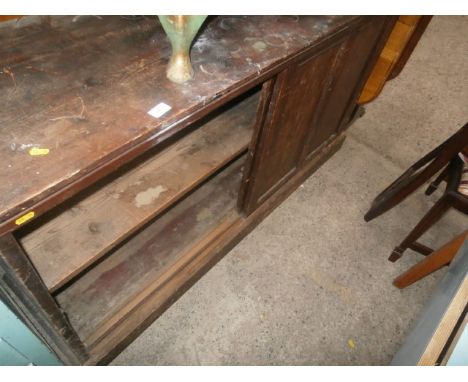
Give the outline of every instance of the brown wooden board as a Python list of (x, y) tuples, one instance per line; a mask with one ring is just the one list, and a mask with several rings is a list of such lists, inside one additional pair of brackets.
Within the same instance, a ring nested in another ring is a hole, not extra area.
[(245, 174), (250, 181), (245, 194), (244, 211), (249, 214), (262, 203), (279, 187), (290, 179), (314, 151), (338, 133), (346, 112), (356, 105), (361, 78), (364, 74), (365, 69), (372, 60), (372, 52), (379, 49), (378, 44), (391, 20), (379, 20), (373, 19), (342, 38), (336, 40), (321, 51), (316, 51), (291, 65), (277, 76), (265, 122), (258, 135), (251, 167)]
[[(264, 17), (212, 17), (208, 19), (192, 49), (192, 59), (196, 77), (182, 86), (166, 80), (165, 70), (170, 54), (169, 43), (155, 17), (132, 18), (83, 16), (79, 17), (48, 17), (41, 23), (15, 27), (8, 25), (0, 29), (0, 124), (2, 131), (0, 138), (0, 233), (17, 229), (16, 220), (28, 213), (31, 221), (33, 212), (35, 217), (162, 141), (244, 90), (270, 77), (291, 59), (332, 37), (364, 21), (358, 17), (309, 16), (305, 17), (272, 16)], [(146, 113), (162, 101), (172, 109), (158, 119)], [(33, 148), (50, 150), (47, 155), (31, 156), (29, 152)], [(26, 225), (27, 218), (19, 221)]]
[(215, 116), (202, 124), (198, 129), (178, 141), (155, 156), (148, 159), (134, 168), (99, 188), (94, 192), (79, 200), (20, 239), (21, 243), (50, 290), (55, 290), (103, 255), (110, 249), (228, 162), (246, 150), (250, 141), (258, 102), (259, 93), (255, 93), (247, 98), (233, 104), (226, 110), (219, 110)]
[(164, 278), (172, 277), (183, 266), (177, 262), (187, 252), (193, 252), (197, 245), (229, 222), (235, 221), (239, 217), (236, 207), (237, 195), (241, 178), (241, 167), (245, 159), (243, 156), (154, 221), (112, 253), (104, 260), (70, 285), (56, 296), (59, 303), (66, 312), (72, 324), (82, 338), (89, 345), (97, 341), (122, 319), (149, 294), (154, 292), (163, 282)]
[(253, 155), (252, 170), (246, 175), (250, 180), (250, 186), (246, 195), (245, 211), (250, 214), (266, 197), (272, 193), (293, 175), (300, 163), (301, 154), (311, 127), (311, 120), (316, 112), (316, 103), (320, 97), (327, 77), (326, 75), (334, 66), (335, 57), (339, 49), (339, 45), (289, 68), (279, 74), (275, 83), (265, 123), (257, 137), (257, 145), (252, 149)]
[(313, 131), (308, 140), (304, 148), (304, 156), (307, 157), (316, 149), (334, 134), (337, 134), (341, 123), (347, 123), (348, 120), (343, 121), (344, 113), (352, 106), (356, 105), (360, 90), (355, 88), (360, 87), (360, 80), (362, 80), (364, 70), (372, 57), (371, 53), (376, 50), (376, 45), (382, 37), (382, 32), (388, 24), (374, 22), (363, 26), (346, 40), (342, 48), (337, 61), (334, 66), (330, 71), (330, 82), (327, 84), (328, 90), (322, 94), (322, 101), (320, 107), (315, 116), (316, 117), (311, 128)]

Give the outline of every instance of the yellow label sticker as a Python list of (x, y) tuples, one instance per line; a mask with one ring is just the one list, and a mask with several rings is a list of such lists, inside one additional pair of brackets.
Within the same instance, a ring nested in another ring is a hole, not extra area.
[(41, 156), (49, 154), (49, 151), (51, 151), (47, 148), (42, 148), (34, 147), (29, 150), (29, 155), (34, 156)]
[(16, 225), (20, 225), (28, 221), (34, 217), (35, 216), (35, 212), (33, 211), (31, 211), (27, 213), (19, 218), (15, 220)]
[(349, 339), (348, 342), (348, 346), (353, 349), (356, 347), (356, 346), (353, 340), (351, 339)]

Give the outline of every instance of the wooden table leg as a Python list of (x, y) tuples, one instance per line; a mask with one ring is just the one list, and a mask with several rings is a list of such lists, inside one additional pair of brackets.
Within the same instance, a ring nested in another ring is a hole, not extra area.
[(393, 280), (393, 285), (398, 288), (402, 289), (408, 286), (430, 274), (444, 266), (450, 263), (468, 235), (468, 229), (461, 234), (447, 243), (443, 246), (406, 271)]

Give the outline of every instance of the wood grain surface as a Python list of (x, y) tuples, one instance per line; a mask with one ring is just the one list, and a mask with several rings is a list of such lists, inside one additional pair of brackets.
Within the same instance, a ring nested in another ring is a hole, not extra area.
[[(162, 141), (244, 90), (260, 82), (303, 51), (321, 43), (335, 34), (346, 33), (346, 29), (365, 20), (359, 17), (331, 16), (212, 17), (207, 20), (192, 49), (192, 62), (195, 69), (195, 79), (181, 86), (166, 80), (165, 69), (170, 53), (170, 45), (156, 17), (128, 18), (110, 16), (90, 17), (50, 17), (38, 24), (3, 28), (0, 37), (1, 74), (0, 79), (0, 122), (2, 129), (0, 140), (0, 233), (16, 229), (15, 220), (32, 211), (37, 216)], [(161, 101), (172, 108), (158, 119), (146, 113)], [(47, 155), (31, 156), (30, 149), (48, 149)]]
[(251, 169), (247, 169), (246, 176), (249, 180), (248, 188), (245, 192), (244, 210), (249, 214), (262, 203), (279, 187), (289, 179), (318, 148), (347, 126), (349, 119), (348, 113), (354, 108), (363, 83), (366, 70), (374, 61), (372, 53), (378, 51), (387, 23), (370, 22), (341, 39), (337, 39), (325, 49), (291, 65), (277, 76), (265, 120), (260, 132), (254, 135), (256, 139)]
[(57, 296), (59, 303), (66, 311), (71, 322), (80, 335), (89, 345), (95, 342), (121, 320), (149, 294), (154, 292), (163, 282), (165, 271), (171, 278), (182, 265), (177, 261), (188, 251), (193, 253), (199, 241), (209, 240), (224, 220), (232, 221), (239, 217), (236, 208), (236, 200), (241, 178), (241, 167), (246, 157), (242, 157), (187, 197), (126, 242), (103, 261), (72, 284)]
[(226, 110), (223, 109), (197, 129), (158, 154), (137, 165), (73, 204), (56, 216), (41, 224), (19, 240), (23, 246), (48, 287), (51, 291), (55, 290), (108, 251), (217, 170), (242, 152), (247, 150), (251, 137), (258, 100), (258, 92), (236, 103)]
[[(369, 77), (359, 98), (359, 104), (362, 105), (373, 101), (381, 92), (385, 85), (386, 81), (398, 75), (394, 70), (398, 64), (398, 73), (402, 70), (418, 41), (428, 24), (431, 16), (424, 16), (412, 15), (410, 16), (400, 16), (397, 21), (379, 58), (372, 72)], [(413, 35), (417, 36), (412, 41)]]

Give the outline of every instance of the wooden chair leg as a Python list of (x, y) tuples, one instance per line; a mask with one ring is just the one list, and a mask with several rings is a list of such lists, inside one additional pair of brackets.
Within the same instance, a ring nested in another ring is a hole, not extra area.
[(438, 176), (428, 187), (425, 192), (426, 195), (431, 195), (438, 187), (442, 181), (446, 179), (449, 173), (450, 166), (446, 166), (441, 172)]
[(393, 280), (393, 285), (400, 289), (406, 288), (406, 287), (423, 278), (444, 266), (450, 263), (464, 242), (464, 241), (468, 235), (468, 230), (456, 237), (412, 267)]
[(395, 247), (392, 253), (387, 260), (394, 262), (399, 259), (403, 255), (404, 251), (408, 248), (434, 224), (441, 218), (450, 207), (450, 205), (446, 197), (441, 197), (434, 205), (426, 214), (401, 243), (399, 246)]

